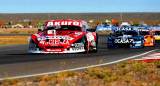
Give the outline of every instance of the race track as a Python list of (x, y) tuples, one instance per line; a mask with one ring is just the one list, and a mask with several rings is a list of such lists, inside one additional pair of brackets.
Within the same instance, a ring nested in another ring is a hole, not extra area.
[[(0, 46), (0, 78), (4, 78), (20, 76), (34, 74), (50, 72), (72, 69), (92, 65), (107, 63), (122, 59), (136, 55), (149, 51), (153, 50), (158, 49), (160, 48), (160, 42), (158, 41), (156, 41), (156, 46), (154, 47), (146, 47), (142, 49), (132, 49), (126, 48), (112, 49), (108, 49), (107, 46), (107, 36), (105, 35), (99, 35), (99, 42), (98, 46), (99, 50), (98, 53), (91, 53), (83, 54), (85, 53), (73, 54), (30, 54), (26, 51), (28, 51), (28, 45), (23, 45), (5, 46)], [(138, 58), (140, 57), (135, 57)]]

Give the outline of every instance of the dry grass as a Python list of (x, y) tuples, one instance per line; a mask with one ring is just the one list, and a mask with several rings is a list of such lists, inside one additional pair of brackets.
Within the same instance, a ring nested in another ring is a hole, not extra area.
[(8, 45), (21, 44), (27, 44), (28, 42), (28, 36), (0, 36), (0, 45)]
[(115, 33), (112, 31), (99, 31), (96, 33), (101, 34), (107, 34), (107, 35)]
[(11, 34), (9, 33), (16, 34), (30, 34), (35, 33), (39, 30), (36, 28), (9, 28), (5, 29), (0, 29), (0, 34)]
[(94, 68), (90, 68), (86, 70), (79, 72), (64, 72), (56, 74), (50, 75), (39, 76), (34, 78), (26, 79), (20, 80), (22, 79), (7, 80), (7, 79), (1, 82), (0, 81), (0, 85), (4, 86), (7, 85), (26, 86), (30, 85), (31, 86), (160, 86), (160, 71), (159, 64), (160, 66), (160, 61), (156, 61), (147, 63), (145, 62), (140, 62), (136, 61), (134, 62), (126, 62), (115, 65), (103, 67)]

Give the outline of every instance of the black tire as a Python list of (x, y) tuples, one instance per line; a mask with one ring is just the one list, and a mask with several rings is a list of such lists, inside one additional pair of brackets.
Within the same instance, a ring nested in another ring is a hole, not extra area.
[(92, 51), (93, 53), (97, 53), (98, 51), (98, 42), (97, 41), (98, 41), (96, 37), (96, 48), (97, 49)]
[(95, 45), (98, 45), (98, 34), (96, 34), (96, 42), (97, 44)]
[(144, 47), (144, 41), (142, 39), (142, 45), (141, 45), (143, 49)]
[(37, 49), (37, 45), (32, 39), (31, 37), (29, 45), (29, 50), (30, 48), (30, 46), (35, 46)]
[(88, 42), (86, 36), (84, 38), (84, 45), (85, 53), (88, 53), (89, 52), (88, 47)]

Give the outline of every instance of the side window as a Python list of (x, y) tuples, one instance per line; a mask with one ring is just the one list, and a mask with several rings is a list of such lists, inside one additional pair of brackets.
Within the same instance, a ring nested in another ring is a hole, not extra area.
[(86, 31), (86, 26), (84, 26), (86, 25), (82, 26), (82, 31)]

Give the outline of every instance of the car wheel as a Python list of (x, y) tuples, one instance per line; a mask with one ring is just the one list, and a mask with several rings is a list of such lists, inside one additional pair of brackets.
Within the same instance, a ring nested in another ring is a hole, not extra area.
[(98, 43), (96, 39), (96, 50), (91, 51), (94, 53), (97, 53), (98, 49)]
[(88, 53), (89, 52), (88, 47), (88, 42), (86, 37), (84, 37), (84, 45), (85, 53)]
[(35, 42), (31, 39), (30, 38), (29, 49), (29, 50), (35, 48), (37, 48), (37, 46)]

